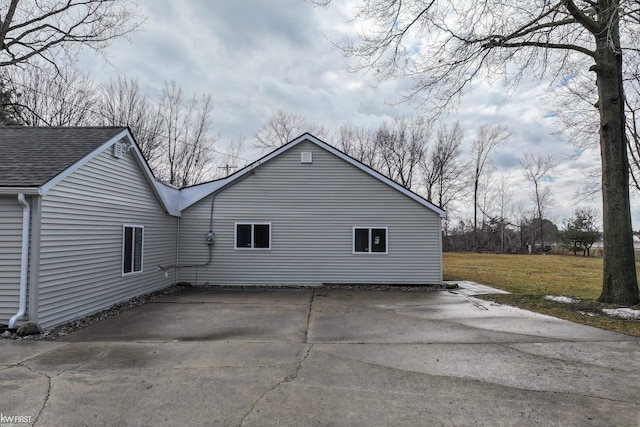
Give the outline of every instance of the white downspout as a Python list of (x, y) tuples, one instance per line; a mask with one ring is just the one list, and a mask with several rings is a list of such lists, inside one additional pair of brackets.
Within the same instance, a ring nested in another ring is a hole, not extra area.
[(18, 201), (23, 207), (22, 240), (21, 266), (20, 277), (19, 311), (10, 319), (8, 327), (14, 329), (16, 321), (22, 317), (26, 313), (27, 291), (27, 283), (29, 248), (30, 224), (30, 205), (26, 200), (23, 193), (19, 193), (18, 196)]

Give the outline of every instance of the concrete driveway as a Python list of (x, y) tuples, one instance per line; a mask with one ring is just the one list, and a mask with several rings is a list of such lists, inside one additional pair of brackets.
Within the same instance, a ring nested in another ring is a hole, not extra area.
[(192, 288), (161, 298), (53, 342), (0, 342), (0, 426), (10, 425), (10, 418), (44, 426), (121, 425), (324, 426), (515, 425), (640, 426), (640, 348), (637, 339), (447, 292), (384, 292), (317, 289), (223, 290)]

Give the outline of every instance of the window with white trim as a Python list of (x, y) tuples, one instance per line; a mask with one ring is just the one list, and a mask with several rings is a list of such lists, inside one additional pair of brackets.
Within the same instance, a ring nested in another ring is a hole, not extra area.
[(235, 249), (271, 249), (271, 223), (235, 223)]
[(384, 254), (388, 253), (387, 242), (387, 227), (353, 227), (353, 254), (366, 253), (375, 253)]
[(123, 225), (123, 250), (122, 273), (124, 275), (143, 272), (143, 253), (144, 231), (144, 227), (135, 225)]

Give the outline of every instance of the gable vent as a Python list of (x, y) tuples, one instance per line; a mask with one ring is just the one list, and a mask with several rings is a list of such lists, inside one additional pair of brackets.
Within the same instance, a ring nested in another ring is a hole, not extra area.
[(120, 142), (116, 142), (113, 146), (113, 157), (120, 159), (123, 155), (123, 146)]
[(301, 153), (301, 163), (312, 163), (312, 152), (304, 151), (302, 152)]

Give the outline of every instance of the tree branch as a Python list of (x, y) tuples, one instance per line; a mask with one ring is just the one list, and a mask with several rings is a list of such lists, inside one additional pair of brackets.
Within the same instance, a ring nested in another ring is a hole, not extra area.
[[(584, 27), (591, 33), (595, 35), (601, 32), (602, 28), (600, 24), (595, 20), (591, 18), (586, 14), (577, 6), (573, 0), (562, 0), (562, 3), (566, 8), (570, 14), (574, 17), (576, 21)], [(589, 2), (594, 9), (598, 7), (597, 2)]]
[(139, 27), (142, 22), (130, 7), (136, 3), (125, 0), (76, 0), (56, 1), (52, 0), (30, 1), (12, 0), (4, 17), (0, 16), (0, 67), (27, 63), (35, 56), (40, 56), (47, 61), (54, 63), (58, 60), (57, 53), (61, 52), (69, 57), (73, 52), (72, 47), (86, 46), (98, 51), (107, 46), (108, 42), (116, 38), (125, 36)]
[(510, 48), (531, 47), (535, 47), (547, 49), (564, 50), (570, 50), (582, 53), (591, 57), (595, 57), (595, 52), (580, 46), (569, 44), (542, 42), (525, 41), (525, 42), (508, 43), (504, 43), (500, 44), (500, 47)]

